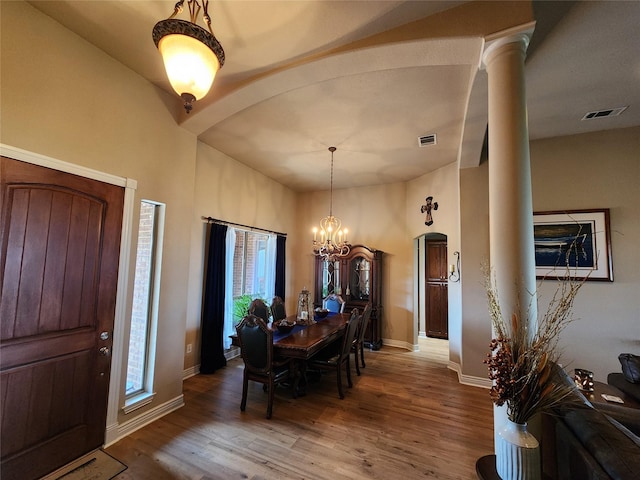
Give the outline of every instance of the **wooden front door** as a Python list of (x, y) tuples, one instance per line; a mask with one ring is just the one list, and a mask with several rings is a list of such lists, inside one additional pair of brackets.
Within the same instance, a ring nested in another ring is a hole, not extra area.
[(1, 461), (0, 476), (3, 480), (37, 478), (102, 445), (104, 441), (107, 406), (124, 191), (121, 187), (2, 157), (0, 165), (0, 322)]
[(442, 240), (433, 241), (427, 240), (425, 257), (426, 263), (425, 269), (426, 275), (425, 289), (426, 311), (426, 336), (448, 339), (448, 295), (447, 242)]

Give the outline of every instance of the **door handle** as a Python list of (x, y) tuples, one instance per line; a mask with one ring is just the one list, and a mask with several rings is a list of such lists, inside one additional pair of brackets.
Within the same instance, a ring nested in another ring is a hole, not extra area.
[(99, 349), (99, 351), (100, 355), (104, 356), (108, 356), (110, 353), (110, 351), (108, 347), (104, 346)]

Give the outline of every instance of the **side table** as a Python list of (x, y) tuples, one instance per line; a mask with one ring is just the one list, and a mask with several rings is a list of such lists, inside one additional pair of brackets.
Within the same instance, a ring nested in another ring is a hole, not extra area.
[[(640, 402), (613, 386), (606, 383), (596, 381), (594, 384), (594, 391), (592, 392), (580, 391), (589, 401), (597, 406), (597, 404), (617, 405), (631, 408), (640, 409)], [(623, 400), (624, 403), (611, 402), (606, 400), (602, 397), (602, 394), (606, 394), (618, 397)]]
[(476, 472), (480, 480), (501, 480), (500, 476), (497, 474), (496, 467), (496, 455), (486, 455), (477, 460), (476, 465)]

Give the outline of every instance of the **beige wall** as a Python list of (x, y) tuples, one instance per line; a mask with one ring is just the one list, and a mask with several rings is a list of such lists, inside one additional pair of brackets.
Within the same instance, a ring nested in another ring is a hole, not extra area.
[(489, 261), (489, 227), (488, 166), (486, 162), (475, 168), (462, 169), (460, 173), (461, 235), (461, 255), (464, 261), (461, 277), (462, 297), (461, 357), (460, 362), (462, 375), (466, 377), (487, 380), (487, 370), (482, 361), (485, 357), (491, 333), (486, 297), (483, 287), (482, 265)]
[[(166, 203), (166, 225), (162, 263), (161, 297), (159, 306), (155, 398), (152, 404), (129, 415), (119, 414), (120, 421), (126, 421), (166, 402), (171, 402), (182, 395), (183, 362), (189, 253), (191, 237), (196, 150), (197, 140), (193, 135), (178, 127), (165, 105), (166, 95), (110, 57), (23, 2), (1, 2), (1, 88), (1, 143), (110, 174), (137, 180), (136, 206), (142, 198)], [(135, 223), (131, 256), (135, 258), (137, 227)], [(129, 273), (129, 287), (133, 286), (133, 267)], [(130, 311), (131, 291), (128, 291), (127, 311)], [(122, 379), (126, 378), (126, 365), (123, 365)]]
[[(596, 380), (606, 382), (607, 373), (622, 371), (617, 357), (620, 352), (640, 353), (640, 187), (640, 127), (534, 141), (531, 148), (534, 211), (610, 208), (611, 243), (614, 283), (588, 281), (582, 288), (575, 303), (575, 321), (568, 326), (559, 344), (563, 351), (563, 362), (568, 369), (583, 368), (593, 371)], [(555, 281), (544, 281), (539, 290), (544, 298), (549, 298), (557, 286)]]
[(191, 252), (189, 266), (189, 289), (187, 311), (186, 336), (185, 343), (194, 345), (192, 353), (185, 355), (185, 369), (190, 369), (200, 364), (200, 330), (204, 268), (206, 223), (201, 219), (208, 216), (227, 221), (287, 234), (286, 251), (287, 260), (286, 281), (286, 306), (288, 312), (295, 311), (297, 292), (294, 287), (294, 275), (296, 236), (295, 224), (296, 196), (293, 191), (272, 180), (205, 144), (199, 142), (197, 152), (194, 210), (191, 214)]
[[(448, 265), (456, 263), (454, 252), (461, 250), (459, 231), (460, 212), (459, 203), (459, 170), (454, 160), (450, 164), (407, 183), (406, 221), (411, 238), (417, 238), (432, 233), (440, 233), (447, 236)], [(449, 316), (449, 336), (450, 358), (452, 362), (459, 363), (461, 343), (461, 283), (449, 282), (448, 288)], [(426, 196), (433, 196), (433, 201), (438, 203), (438, 210), (432, 212), (433, 223), (430, 227), (425, 225), (425, 214), (421, 212), (421, 206), (425, 204)], [(416, 314), (416, 325), (412, 342), (417, 346), (418, 322), (421, 326), (420, 331), (425, 329), (425, 317), (424, 310), (420, 309)], [(424, 285), (420, 283), (418, 295), (424, 292)], [(461, 269), (463, 264), (461, 255)]]
[[(406, 183), (393, 184), (349, 189), (334, 190), (333, 201), (333, 212), (349, 230), (349, 238), (352, 244), (363, 244), (371, 248), (383, 251), (383, 293), (384, 319), (382, 326), (382, 339), (393, 339), (405, 346), (412, 346), (413, 326), (412, 300), (413, 278), (412, 263), (413, 247), (412, 238), (406, 227), (405, 215), (406, 207)], [(297, 224), (300, 242), (295, 258), (295, 296), (306, 285), (312, 292), (313, 282), (312, 228), (319, 225), (320, 219), (329, 214), (329, 191), (299, 195)]]
[[(569, 325), (561, 337), (562, 362), (568, 370), (584, 368), (594, 371), (596, 380), (605, 382), (608, 372), (621, 371), (617, 355), (625, 351), (640, 354), (640, 251), (638, 244), (640, 230), (640, 127), (535, 141), (531, 142), (532, 183), (534, 211), (609, 208), (611, 216), (611, 236), (614, 283), (588, 281), (580, 291), (574, 306), (576, 320)], [(462, 371), (464, 375), (481, 378), (487, 374), (482, 362), (491, 333), (482, 283), (481, 263), (488, 261), (488, 170), (485, 162), (478, 168), (461, 170), (461, 212), (462, 252), (465, 263), (463, 274)], [(552, 280), (546, 280), (539, 285), (540, 307), (542, 311), (558, 284)]]
[[(382, 336), (385, 344), (411, 349), (417, 346), (417, 320), (414, 316), (414, 290), (413, 239), (428, 233), (444, 233), (448, 238), (450, 264), (454, 262), (453, 251), (459, 250), (458, 208), (458, 171), (455, 162), (438, 170), (407, 183), (336, 190), (333, 197), (334, 213), (349, 230), (350, 241), (383, 251), (383, 295), (384, 317), (382, 325)], [(328, 214), (329, 204), (329, 191), (299, 194), (297, 223), (300, 248), (296, 254), (294, 297), (304, 286), (313, 291), (313, 276), (314, 262), (311, 250), (312, 228), (318, 225), (320, 219)], [(450, 332), (454, 333), (450, 342), (453, 357), (458, 356), (460, 316), (459, 284), (450, 284)], [(428, 228), (424, 223), (425, 216), (419, 209), (430, 194), (439, 205), (438, 210), (433, 212), (434, 224)]]

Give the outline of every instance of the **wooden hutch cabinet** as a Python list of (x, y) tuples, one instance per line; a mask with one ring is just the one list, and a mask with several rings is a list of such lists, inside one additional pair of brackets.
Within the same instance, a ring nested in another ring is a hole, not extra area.
[(321, 307), (323, 298), (332, 293), (340, 294), (346, 303), (344, 312), (349, 312), (356, 307), (361, 313), (367, 303), (372, 303), (370, 322), (365, 337), (365, 344), (373, 350), (378, 350), (382, 344), (381, 329), (383, 313), (382, 298), (382, 251), (371, 249), (363, 245), (353, 245), (348, 256), (343, 257), (333, 262), (328, 261), (319, 256), (315, 257), (315, 290), (314, 307)]

